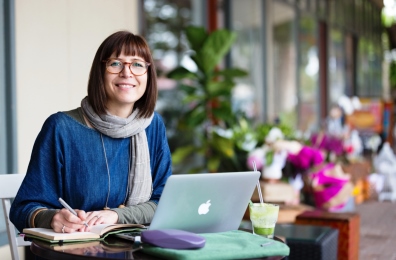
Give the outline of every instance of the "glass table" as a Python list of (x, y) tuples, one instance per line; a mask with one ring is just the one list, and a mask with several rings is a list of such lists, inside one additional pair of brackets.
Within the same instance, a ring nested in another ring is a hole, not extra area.
[[(33, 238), (30, 248), (31, 252), (35, 255), (45, 259), (69, 260), (70, 259), (76, 260), (99, 259), (110, 259), (114, 260), (119, 259), (159, 259), (155, 257), (145, 254), (140, 250), (135, 250), (140, 246), (130, 241), (110, 236), (103, 241), (94, 241), (75, 244), (68, 244), (66, 243), (62, 245), (56, 244), (52, 244), (39, 240), (34, 240)], [(284, 256), (275, 256), (271, 257), (261, 258), (267, 260), (277, 260), (284, 259)], [(284, 242), (277, 238), (275, 238), (279, 241)]]

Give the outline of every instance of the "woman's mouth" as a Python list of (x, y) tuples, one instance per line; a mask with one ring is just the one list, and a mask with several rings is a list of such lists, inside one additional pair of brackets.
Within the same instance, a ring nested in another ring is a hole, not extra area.
[(116, 84), (117, 87), (124, 89), (129, 89), (135, 87), (135, 85), (129, 84)]

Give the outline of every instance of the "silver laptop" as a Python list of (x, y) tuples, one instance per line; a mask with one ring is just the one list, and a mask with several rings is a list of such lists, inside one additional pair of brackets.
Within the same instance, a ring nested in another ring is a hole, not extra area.
[(161, 229), (177, 229), (197, 233), (208, 233), (229, 231), (238, 229), (252, 195), (260, 176), (260, 172), (256, 171), (250, 171), (247, 172), (213, 173), (191, 174), (183, 174), (171, 175), (167, 180), (152, 221), (148, 229), (150, 230)]

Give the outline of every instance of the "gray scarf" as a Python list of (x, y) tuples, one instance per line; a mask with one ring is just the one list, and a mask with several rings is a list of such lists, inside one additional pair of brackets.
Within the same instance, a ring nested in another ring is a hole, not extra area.
[(115, 138), (122, 138), (131, 137), (131, 145), (132, 165), (131, 165), (128, 179), (129, 181), (128, 185), (129, 195), (126, 205), (128, 206), (146, 202), (150, 199), (152, 191), (152, 182), (149, 151), (147, 138), (145, 130), (150, 124), (153, 118), (154, 114), (147, 118), (136, 118), (139, 111), (137, 108), (128, 118), (122, 118), (108, 114), (98, 115), (94, 112), (86, 97), (81, 102), (81, 106), (85, 116), (94, 128), (103, 134)]

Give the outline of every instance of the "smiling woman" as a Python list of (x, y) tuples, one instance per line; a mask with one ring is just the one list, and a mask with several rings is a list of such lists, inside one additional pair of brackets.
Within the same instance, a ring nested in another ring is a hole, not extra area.
[[(157, 96), (157, 75), (153, 64), (151, 53), (144, 38), (122, 31), (108, 37), (99, 48), (95, 56), (90, 75), (88, 86), (88, 99), (93, 108), (99, 113), (105, 113), (106, 109), (112, 112), (121, 113), (119, 116), (124, 117), (130, 114), (135, 104), (140, 111), (140, 116), (149, 116), (154, 109)], [(138, 67), (140, 63), (142, 69), (133, 69), (130, 67)], [(124, 64), (130, 64), (129, 69), (125, 69)], [(113, 49), (108, 47), (113, 45)], [(144, 107), (148, 109), (141, 109)]]
[[(112, 57), (106, 62), (105, 85), (105, 90), (108, 98), (106, 106), (107, 109), (111, 114), (126, 118), (131, 114), (135, 102), (139, 100), (143, 95), (146, 89), (147, 81), (147, 68), (149, 63), (136, 56), (125, 55), (124, 51), (117, 57)], [(123, 62), (123, 60), (129, 60), (132, 62)], [(130, 65), (126, 67), (124, 64)]]
[[(29, 227), (39, 227), (52, 228), (57, 232), (69, 233), (79, 231), (89, 231), (92, 225), (120, 223), (150, 223), (166, 181), (171, 174), (171, 158), (166, 136), (165, 127), (160, 115), (154, 111), (157, 95), (157, 78), (150, 51), (146, 42), (142, 37), (126, 31), (119, 31), (107, 37), (97, 50), (92, 65), (88, 83), (88, 96), (82, 99), (81, 107), (67, 112), (59, 112), (50, 116), (46, 121), (36, 140), (25, 179), (11, 208), (10, 217), (12, 221), (19, 230)], [(73, 215), (69, 210), (63, 209), (58, 200), (59, 196), (63, 198), (78, 215)]]

